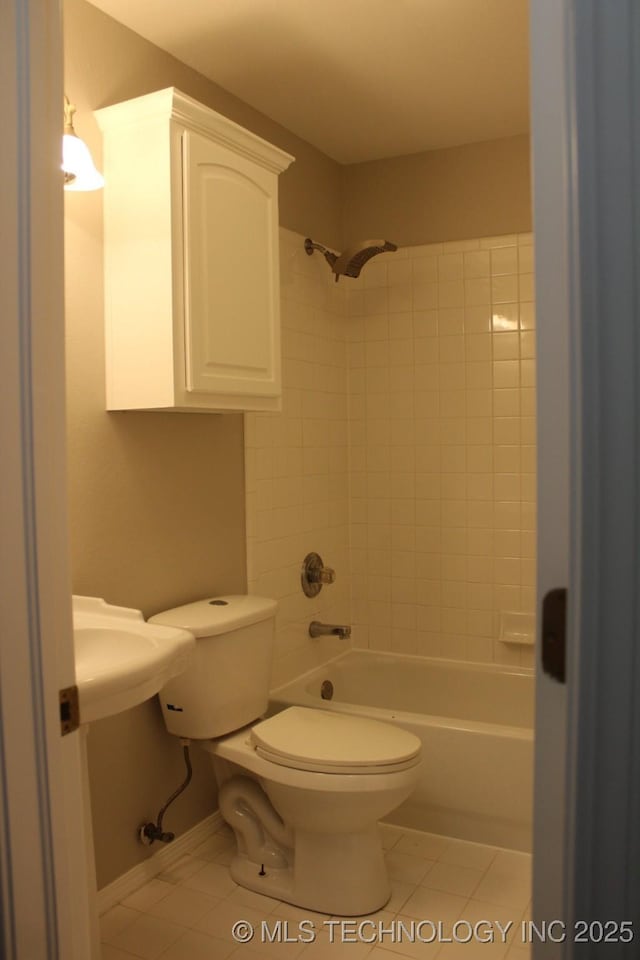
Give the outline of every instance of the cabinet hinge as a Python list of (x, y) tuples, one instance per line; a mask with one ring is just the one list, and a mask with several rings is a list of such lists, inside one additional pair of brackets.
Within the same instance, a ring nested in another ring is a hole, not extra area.
[(62, 736), (77, 730), (80, 724), (79, 697), (77, 685), (74, 685), (67, 688), (61, 689), (59, 693), (60, 725)]

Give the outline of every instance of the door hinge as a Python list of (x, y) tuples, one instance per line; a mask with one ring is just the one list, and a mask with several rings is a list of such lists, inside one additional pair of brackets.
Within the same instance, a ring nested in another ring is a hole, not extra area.
[(544, 672), (561, 683), (565, 683), (566, 673), (566, 632), (567, 588), (554, 588), (544, 596), (542, 611), (542, 664)]
[(79, 696), (77, 686), (75, 685), (62, 689), (59, 692), (60, 725), (62, 737), (63, 736), (78, 729), (80, 724)]

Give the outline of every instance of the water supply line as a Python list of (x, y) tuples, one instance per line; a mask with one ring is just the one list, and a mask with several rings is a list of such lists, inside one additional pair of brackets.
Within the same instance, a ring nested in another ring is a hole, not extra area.
[(163, 832), (163, 821), (164, 815), (169, 807), (187, 788), (192, 778), (192, 767), (189, 750), (190, 740), (185, 738), (181, 738), (186, 771), (185, 779), (164, 804), (160, 810), (155, 823), (151, 821), (141, 825), (138, 830), (139, 841), (149, 847), (156, 839), (167, 844), (175, 839), (174, 832)]

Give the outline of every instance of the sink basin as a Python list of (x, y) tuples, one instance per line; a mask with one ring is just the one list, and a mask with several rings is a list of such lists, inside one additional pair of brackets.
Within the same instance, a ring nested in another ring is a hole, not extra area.
[(139, 610), (109, 605), (101, 598), (73, 596), (73, 611), (76, 682), (79, 693), (80, 721), (86, 723), (112, 715), (134, 706), (153, 696), (171, 679), (189, 666), (195, 650), (195, 641), (192, 634), (182, 629), (147, 623)]

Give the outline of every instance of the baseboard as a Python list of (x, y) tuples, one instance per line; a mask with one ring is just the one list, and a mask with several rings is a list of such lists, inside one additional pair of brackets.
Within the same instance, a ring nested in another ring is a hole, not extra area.
[(220, 830), (224, 823), (222, 816), (219, 811), (216, 811), (169, 844), (159, 847), (154, 854), (122, 875), (112, 882), (98, 891), (97, 896), (98, 913), (102, 914), (177, 861), (181, 857), (194, 849), (201, 843)]

